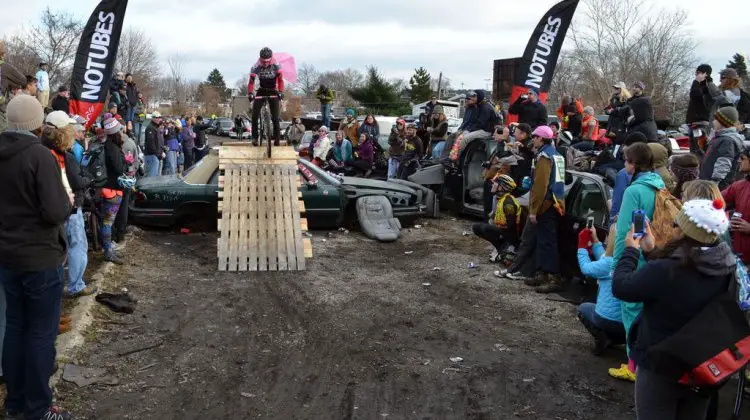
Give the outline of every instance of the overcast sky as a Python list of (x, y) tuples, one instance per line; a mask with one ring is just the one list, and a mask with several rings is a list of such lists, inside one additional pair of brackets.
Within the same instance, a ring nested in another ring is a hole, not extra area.
[[(186, 58), (186, 71), (191, 78), (204, 79), (212, 68), (218, 67), (230, 87), (253, 64), (261, 47), (269, 45), (274, 51), (287, 52), (295, 56), (298, 65), (304, 62), (314, 64), (320, 71), (350, 67), (364, 70), (367, 65), (376, 64), (389, 77), (408, 78), (416, 67), (423, 66), (435, 76), (442, 70), (455, 87), (481, 88), (492, 75), (493, 59), (521, 56), (534, 26), (556, 0), (352, 0), (348, 1), (332, 0), (130, 0), (125, 25), (144, 30), (153, 41), (165, 64), (168, 57), (178, 53)], [(690, 13), (689, 25), (699, 42), (696, 54), (716, 69), (723, 68), (734, 52), (750, 53), (750, 19), (743, 19), (738, 12), (748, 11), (747, 0), (724, 0), (714, 6), (704, 0), (645, 0), (658, 8), (682, 7)], [(0, 0), (0, 37), (18, 31), (22, 25), (29, 25), (46, 7), (67, 10), (85, 20), (96, 5), (96, 0)]]

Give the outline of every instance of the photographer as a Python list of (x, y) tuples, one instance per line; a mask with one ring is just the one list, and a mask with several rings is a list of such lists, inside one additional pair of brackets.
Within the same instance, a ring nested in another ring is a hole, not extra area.
[(516, 189), (516, 184), (510, 176), (506, 175), (499, 175), (490, 180), (494, 203), (493, 210), (489, 215), (490, 218), (487, 223), (477, 223), (472, 226), (472, 230), (474, 234), (490, 242), (495, 248), (490, 257), (491, 263), (496, 261), (506, 243), (510, 246), (514, 248), (518, 245), (521, 213), (521, 206), (511, 192)]
[(534, 158), (533, 144), (530, 140), (532, 129), (528, 124), (523, 123), (509, 126), (509, 133), (511, 137), (509, 145), (513, 152), (518, 158), (518, 163), (511, 170), (510, 174), (519, 187), (516, 189), (515, 196), (523, 195), (528, 189), (522, 188), (523, 179), (531, 175), (531, 169)]
[(509, 108), (509, 113), (518, 116), (518, 122), (528, 124), (533, 129), (541, 125), (547, 125), (547, 112), (546, 108), (539, 99), (539, 93), (537, 89), (533, 88), (529, 88), (527, 94), (519, 97)]

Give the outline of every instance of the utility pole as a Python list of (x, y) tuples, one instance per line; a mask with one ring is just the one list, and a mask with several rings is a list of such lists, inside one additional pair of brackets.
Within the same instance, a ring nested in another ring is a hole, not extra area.
[(484, 79), (485, 83), (485, 89), (486, 91), (489, 90), (490, 83), (491, 79), (487, 78), (488, 79)]
[(442, 70), (439, 74), (439, 78), (437, 88), (437, 97), (439, 101), (441, 99), (441, 95), (442, 77)]

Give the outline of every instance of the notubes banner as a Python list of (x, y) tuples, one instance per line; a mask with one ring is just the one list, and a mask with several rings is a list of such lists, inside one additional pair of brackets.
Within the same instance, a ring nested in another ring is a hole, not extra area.
[(544, 16), (535, 29), (527, 46), (518, 68), (516, 68), (514, 85), (511, 97), (511, 104), (515, 102), (520, 96), (526, 94), (531, 87), (540, 92), (540, 101), (546, 102), (547, 97), (561, 48), (579, 2), (579, 0), (564, 0), (553, 6)]
[(128, 0), (102, 0), (91, 15), (83, 31), (76, 55), (73, 71), (70, 93), (70, 112), (75, 115), (79, 115), (86, 119), (86, 128), (90, 127), (94, 122), (103, 109), (109, 90), (110, 81), (113, 73)]

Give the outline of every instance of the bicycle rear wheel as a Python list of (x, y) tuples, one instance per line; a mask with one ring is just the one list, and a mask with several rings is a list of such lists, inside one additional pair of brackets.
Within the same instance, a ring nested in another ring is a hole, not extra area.
[(273, 136), (271, 133), (272, 128), (271, 123), (271, 116), (268, 101), (266, 101), (263, 107), (261, 116), (263, 131), (266, 142), (266, 156), (270, 159), (272, 154), (271, 147), (271, 137)]

